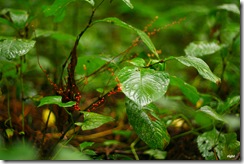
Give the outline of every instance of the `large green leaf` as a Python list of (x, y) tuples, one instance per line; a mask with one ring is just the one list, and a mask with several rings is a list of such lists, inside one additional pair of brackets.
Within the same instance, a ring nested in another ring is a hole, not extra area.
[(128, 29), (135, 31), (139, 36), (141, 39), (155, 55), (159, 58), (158, 54), (154, 45), (148, 35), (144, 32), (143, 31), (136, 28), (124, 22), (117, 18), (113, 17), (108, 17), (110, 18), (106, 18), (101, 20), (94, 21), (94, 23), (102, 22), (106, 22), (114, 24), (122, 27)]
[(45, 96), (47, 97), (43, 97), (40, 101), (40, 105), (39, 103), (38, 107), (45, 105), (51, 104), (55, 104), (61, 107), (71, 107), (77, 103), (75, 101), (71, 101), (64, 103), (62, 101), (62, 97), (60, 96)]
[(32, 40), (16, 39), (7, 39), (0, 42), (0, 56), (2, 56), (10, 60), (11, 59), (13, 59), (19, 56), (25, 55), (27, 53), (34, 47), (35, 43), (36, 42)]
[(213, 74), (209, 67), (202, 59), (192, 56), (181, 56), (177, 57), (173, 57), (183, 64), (187, 66), (191, 66), (197, 69), (197, 70), (202, 77), (213, 82), (217, 84), (219, 84), (221, 80), (220, 78)]
[(213, 42), (209, 43), (210, 42), (193, 42), (189, 44), (184, 51), (185, 51), (186, 55), (191, 56), (202, 56), (212, 54), (220, 50), (222, 47), (217, 44)]
[(167, 73), (160, 71), (156, 71), (151, 69), (143, 68), (140, 69), (136, 67), (125, 67), (118, 73), (118, 77), (119, 79), (121, 84), (121, 88), (124, 94), (130, 99), (140, 106), (143, 106), (148, 104), (156, 100), (162, 96), (166, 93), (169, 82), (169, 77)]
[(126, 101), (126, 110), (128, 117), (129, 123), (130, 123), (137, 134), (149, 147), (156, 149), (164, 149), (168, 144), (170, 140), (170, 137), (167, 131), (165, 124), (161, 121), (159, 119), (155, 114), (153, 110), (154, 106), (149, 105), (145, 107), (141, 107), (136, 104), (132, 101), (128, 99)]
[(238, 152), (240, 152), (240, 143), (237, 139), (236, 133), (228, 133), (226, 134), (218, 132), (216, 129), (213, 129), (213, 130), (206, 132), (198, 136), (197, 139), (198, 148), (200, 151), (203, 157), (208, 160), (214, 160), (217, 158), (221, 160), (229, 160), (234, 159)]
[(92, 112), (88, 112), (82, 111), (80, 112), (84, 114), (84, 120), (83, 122), (79, 122), (75, 123), (77, 126), (81, 126), (82, 130), (89, 130), (97, 128), (104, 124), (109, 122), (114, 121), (114, 118), (100, 114)]

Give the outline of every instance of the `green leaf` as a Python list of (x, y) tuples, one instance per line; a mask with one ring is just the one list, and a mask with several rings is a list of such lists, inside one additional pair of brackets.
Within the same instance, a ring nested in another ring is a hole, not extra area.
[(191, 56), (197, 56), (195, 57), (200, 56), (209, 55), (214, 53), (220, 50), (222, 47), (217, 44), (213, 42), (212, 43), (206, 42), (193, 42), (189, 44), (184, 51), (185, 51), (186, 55)]
[(240, 142), (235, 138), (237, 138), (236, 133), (228, 133), (226, 134), (218, 132), (216, 129), (213, 129), (213, 130), (206, 132), (198, 136), (197, 139), (198, 148), (204, 158), (208, 160), (216, 160), (215, 151), (219, 160), (229, 160), (234, 158), (240, 150)]
[(197, 137), (197, 142), (198, 148), (202, 155), (206, 160), (214, 160), (215, 158), (214, 152), (212, 150), (214, 146), (216, 146), (218, 139), (217, 141), (218, 137), (218, 134), (216, 130), (214, 128), (212, 131), (206, 132), (202, 134)]
[[(13, 144), (9, 145), (7, 146), (9, 147), (1, 147), (0, 150), (0, 159), (3, 160), (21, 160), (25, 161), (30, 160), (38, 160), (36, 154), (37, 156), (38, 150), (34, 145), (26, 141), (25, 142), (25, 143), (18, 141), (20, 142), (13, 142)], [(19, 140), (14, 140), (17, 141)], [(1, 138), (2, 140), (2, 137)]]
[(194, 105), (199, 101), (200, 97), (200, 96), (196, 88), (193, 86), (185, 82), (181, 79), (174, 76), (170, 76), (170, 84), (175, 86), (179, 87), (182, 92)]
[(7, 39), (0, 42), (0, 56), (2, 56), (10, 60), (11, 59), (13, 59), (17, 57), (22, 56), (26, 54), (34, 47), (35, 43), (36, 42), (32, 40), (16, 39)]
[(120, 26), (124, 28), (129, 29), (134, 31), (139, 35), (141, 39), (147, 46), (157, 57), (158, 59), (159, 57), (155, 47), (150, 38), (146, 33), (126, 23), (117, 18), (113, 17), (108, 17), (110, 18), (106, 18), (101, 20), (94, 21), (93, 23), (104, 22), (106, 22), (114, 24), (118, 26)]
[(92, 160), (92, 158), (87, 155), (83, 152), (80, 151), (76, 148), (71, 145), (63, 145), (59, 144), (55, 152), (54, 151), (55, 155), (56, 156), (53, 156), (52, 160), (60, 160), (58, 161), (65, 160)]
[(102, 66), (106, 63), (106, 61), (102, 59), (102, 58), (97, 55), (81, 55), (81, 57), (78, 57), (77, 65), (76, 69), (76, 73), (79, 74), (83, 75), (84, 74), (88, 75), (91, 74)]
[(92, 146), (94, 143), (95, 142), (83, 142), (79, 145), (80, 147), (81, 152), (88, 147)]
[[(55, 23), (56, 22), (61, 22), (63, 19), (65, 15), (65, 11), (68, 5), (72, 2), (77, 1), (75, 0), (55, 0), (52, 5), (45, 7), (44, 11), (43, 11), (46, 17), (47, 16), (54, 16)], [(95, 4), (94, 0), (84, 0), (93, 6), (95, 5)]]
[(141, 107), (136, 104), (132, 101), (128, 99), (126, 101), (126, 110), (128, 117), (129, 123), (130, 123), (137, 134), (148, 146), (154, 149), (163, 149), (169, 144), (170, 138), (165, 125), (162, 121), (159, 120), (155, 114), (151, 106)]
[(190, 56), (182, 56), (178, 57), (173, 57), (183, 64), (187, 66), (191, 66), (197, 69), (197, 70), (202, 77), (215, 83), (218, 84), (221, 82), (221, 79), (212, 73), (212, 72), (207, 64), (201, 59), (196, 57)]
[(144, 67), (145, 65), (145, 60), (141, 58), (137, 57), (138, 58), (133, 58), (132, 60), (128, 61), (130, 63), (136, 66), (140, 67)]
[(84, 0), (93, 6), (95, 5), (95, 4), (94, 0)]
[(212, 101), (213, 97), (213, 96), (206, 94), (199, 93), (195, 87), (187, 83), (181, 79), (175, 76), (170, 76), (170, 83), (173, 87), (174, 86), (178, 87), (188, 100), (196, 106), (196, 108), (198, 108), (204, 105), (204, 104), (208, 104)]
[(222, 103), (224, 102), (220, 102), (217, 104), (219, 104), (217, 109), (219, 112), (217, 113), (226, 113), (228, 109), (229, 111), (231, 107), (240, 103), (240, 96), (238, 95), (239, 96), (228, 97), (226, 102)]
[(64, 18), (65, 14), (65, 10), (68, 5), (72, 2), (76, 0), (55, 0), (52, 5), (45, 8), (43, 12), (44, 12), (45, 16), (55, 16), (55, 21), (58, 22), (59, 22)]
[(234, 13), (240, 15), (240, 11), (238, 6), (235, 4), (225, 4), (218, 6), (217, 9), (220, 9), (229, 11)]
[(58, 31), (52, 31), (40, 29), (36, 29), (35, 32), (34, 36), (33, 36), (34, 38), (43, 37), (50, 37), (57, 40), (62, 41), (72, 41), (76, 39), (76, 37), (72, 35)]
[(211, 107), (208, 106), (204, 106), (200, 108), (199, 111), (200, 112), (201, 112), (205, 113), (213, 119), (216, 120), (223, 122), (225, 122), (224, 118), (211, 108)]
[(146, 151), (145, 150), (144, 154), (147, 154), (154, 157), (156, 159), (162, 160), (166, 158), (167, 156), (167, 151), (164, 151), (156, 149), (150, 149)]
[(134, 8), (130, 1), (131, 0), (122, 0), (126, 5), (132, 9)]
[[(8, 20), (0, 17), (0, 22), (1, 24), (5, 24), (11, 26), (15, 26), (12, 24), (13, 23)], [(0, 14), (0, 16), (1, 16), (1, 15)], [(1, 35), (1, 37), (2, 37), (2, 36)]]
[(131, 136), (132, 132), (129, 130), (113, 130), (113, 134), (118, 135), (125, 136), (123, 137), (129, 138)]
[(166, 93), (168, 85), (169, 85), (169, 78), (167, 73), (150, 69), (142, 68), (141, 69), (134, 67), (125, 67), (118, 73), (118, 77), (119, 79), (121, 84), (121, 88), (124, 94), (130, 99), (140, 106), (143, 106), (148, 104), (156, 100), (161, 97)]
[[(0, 12), (3, 14), (7, 14), (8, 12), (11, 19), (11, 22), (13, 22), (15, 26), (16, 27), (20, 29), (25, 27), (26, 24), (29, 16), (27, 12), (28, 11), (23, 10), (13, 9), (4, 9)], [(5, 23), (7, 23), (6, 21)]]
[(38, 107), (45, 105), (51, 104), (55, 104), (61, 107), (71, 107), (77, 103), (75, 101), (71, 101), (64, 103), (62, 101), (62, 97), (60, 96), (45, 96), (47, 97), (43, 97), (40, 101), (40, 105), (39, 103)]
[(81, 111), (84, 115), (84, 122), (80, 122), (74, 123), (78, 126), (81, 126), (82, 130), (89, 130), (97, 128), (104, 124), (115, 120), (113, 118), (109, 116), (105, 116), (97, 113)]

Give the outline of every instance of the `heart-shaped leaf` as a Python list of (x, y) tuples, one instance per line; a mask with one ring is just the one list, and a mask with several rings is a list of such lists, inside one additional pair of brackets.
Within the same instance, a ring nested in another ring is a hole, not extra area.
[(146, 144), (152, 148), (157, 149), (159, 149), (163, 150), (168, 144), (170, 140), (170, 137), (167, 131), (165, 124), (155, 115), (154, 110), (155, 106), (149, 105), (145, 107), (141, 107), (136, 104), (132, 101), (128, 99), (127, 98), (126, 105), (126, 109), (128, 117), (129, 123), (130, 123), (137, 134)]
[(167, 73), (160, 71), (156, 71), (151, 69), (143, 68), (140, 69), (136, 67), (125, 67), (118, 73), (118, 77), (119, 79), (121, 84), (121, 88), (124, 94), (130, 99), (140, 106), (143, 106), (148, 104), (156, 100), (165, 94), (167, 90), (167, 88), (169, 84), (169, 77)]

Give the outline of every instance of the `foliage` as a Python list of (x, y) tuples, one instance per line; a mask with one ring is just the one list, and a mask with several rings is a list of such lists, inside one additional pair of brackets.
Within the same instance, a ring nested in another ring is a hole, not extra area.
[[(0, 92), (0, 127), (1, 131), (0, 144), (0, 159), (9, 160), (90, 160), (111, 159), (115, 160), (136, 159), (178, 159), (233, 160), (240, 159), (240, 69), (240, 5), (238, 1), (226, 1), (220, 2), (208, 1), (204, 2), (176, 1), (169, 3), (148, 0), (138, 1), (123, 0), (119, 1), (69, 0), (39, 1), (24, 3), (24, 0), (13, 2), (4, 2), (0, 11)], [(188, 146), (192, 145), (194, 156), (186, 151)], [(177, 153), (183, 149), (183, 155)]]

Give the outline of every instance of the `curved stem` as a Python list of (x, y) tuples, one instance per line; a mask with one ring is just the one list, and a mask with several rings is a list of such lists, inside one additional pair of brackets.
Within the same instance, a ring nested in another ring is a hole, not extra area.
[(131, 148), (131, 150), (136, 160), (139, 160), (139, 158), (134, 147), (135, 147), (135, 146), (140, 139), (138, 136), (137, 139), (133, 142), (132, 142), (130, 146)]

